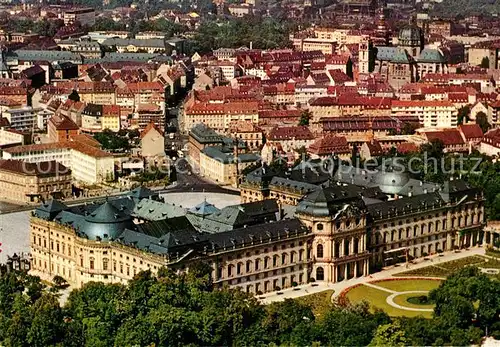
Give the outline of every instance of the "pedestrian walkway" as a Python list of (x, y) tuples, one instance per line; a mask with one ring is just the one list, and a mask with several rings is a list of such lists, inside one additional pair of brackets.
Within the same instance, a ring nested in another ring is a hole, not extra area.
[(387, 304), (399, 309), (404, 310), (420, 312), (432, 312), (434, 308), (419, 308), (404, 306), (398, 304), (394, 302), (394, 298), (399, 295), (408, 294), (419, 294), (424, 295), (428, 294), (428, 291), (406, 291), (404, 292), (396, 292), (388, 296), (386, 299)]
[(395, 294), (399, 292), (390, 289), (379, 286), (376, 285), (369, 282), (367, 282), (363, 284), (363, 285), (374, 288), (375, 289), (387, 292), (393, 294)]
[[(334, 283), (316, 282), (312, 288), (312, 284), (308, 284), (297, 287), (297, 289), (290, 288), (280, 291), (278, 295), (276, 291), (259, 296), (260, 301), (265, 304), (268, 304), (275, 301), (282, 301), (286, 299), (295, 298), (326, 290), (334, 290), (332, 297), (332, 302), (339, 296), (342, 291), (352, 286), (359, 284), (365, 284), (369, 282), (391, 278), (398, 273), (421, 268), (428, 266), (455, 260), (476, 255), (485, 256), (485, 248), (473, 248), (468, 250), (462, 250), (459, 252), (450, 251), (439, 255), (434, 255), (424, 258), (417, 259), (415, 263), (406, 265), (401, 263), (399, 266), (392, 266), (368, 276), (350, 279), (342, 282)], [(305, 291), (307, 288), (308, 292)]]

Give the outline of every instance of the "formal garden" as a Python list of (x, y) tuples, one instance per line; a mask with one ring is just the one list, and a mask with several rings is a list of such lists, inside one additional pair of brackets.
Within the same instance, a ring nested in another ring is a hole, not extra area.
[(370, 305), (370, 309), (374, 312), (378, 309), (382, 310), (392, 317), (416, 317), (421, 316), (427, 318), (431, 318), (434, 306), (433, 302), (427, 298), (427, 294), (432, 290), (440, 286), (441, 280), (437, 279), (415, 278), (393, 278), (395, 279), (380, 280), (354, 286), (345, 290), (339, 297), (339, 301), (347, 301), (353, 304), (365, 301)]
[(475, 266), (481, 269), (486, 274), (490, 276), (497, 276), (500, 271), (500, 258), (487, 257), (476, 255), (446, 262), (439, 262), (439, 258), (435, 258), (431, 263), (429, 260), (429, 266), (402, 272), (394, 275), (398, 277), (412, 277), (416, 276), (421, 277), (440, 277), (444, 278), (461, 269), (468, 266)]

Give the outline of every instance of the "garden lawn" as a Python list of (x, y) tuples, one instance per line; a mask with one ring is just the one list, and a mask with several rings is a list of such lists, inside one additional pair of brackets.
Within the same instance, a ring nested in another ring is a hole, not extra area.
[(409, 317), (414, 317), (421, 316), (425, 318), (431, 318), (433, 312), (423, 312), (402, 310), (387, 304), (386, 299), (390, 294), (390, 293), (374, 288), (362, 285), (350, 290), (346, 295), (351, 303), (356, 303), (364, 301), (368, 302), (372, 311), (376, 309), (380, 309), (387, 313), (389, 316), (398, 317), (396, 316)]
[(424, 305), (414, 304), (407, 301), (406, 300), (411, 297), (415, 297), (417, 296), (424, 295), (426, 294), (411, 293), (413, 294), (407, 293), (409, 294), (402, 294), (395, 297), (394, 300), (395, 303), (404, 306), (414, 308), (433, 309), (435, 305), (433, 304)]
[(431, 263), (429, 263), (429, 266), (417, 269), (405, 271), (394, 275), (395, 276), (403, 277), (408, 276), (436, 277), (446, 277), (458, 270), (467, 266), (473, 265), (478, 266), (485, 261), (485, 257), (479, 256), (470, 256), (464, 258), (446, 262), (442, 262), (436, 261), (437, 258)]
[(300, 297), (295, 299), (296, 300), (303, 304), (310, 306), (315, 316), (319, 316), (323, 315), (331, 309), (333, 305), (331, 300), (334, 290), (327, 290), (320, 292)]
[(429, 291), (436, 288), (440, 285), (441, 281), (435, 280), (417, 279), (415, 280), (411, 279), (406, 280), (402, 280), (386, 281), (372, 283), (375, 285), (395, 291), (399, 292), (412, 291)]

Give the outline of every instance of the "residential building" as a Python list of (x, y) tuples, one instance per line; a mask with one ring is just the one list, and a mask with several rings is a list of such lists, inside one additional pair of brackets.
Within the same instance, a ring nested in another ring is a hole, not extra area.
[(285, 152), (291, 152), (295, 150), (303, 147), (306, 149), (312, 144), (315, 138), (310, 130), (307, 126), (290, 126), (286, 127), (277, 127), (271, 130), (267, 137), (267, 142), (274, 143), (279, 143)]
[(4, 112), (3, 115), (10, 123), (11, 127), (17, 130), (24, 131), (33, 131), (37, 129), (44, 130), (46, 129), (48, 119), (52, 114), (50, 111), (39, 108), (34, 108), (30, 106), (26, 106), (21, 108), (9, 109)]
[(349, 145), (345, 136), (338, 136), (332, 133), (329, 133), (324, 136), (318, 139), (313, 143), (309, 146), (307, 151), (311, 156), (312, 159), (323, 159), (328, 158), (333, 156), (337, 156), (342, 159), (348, 159), (352, 151)]
[(163, 131), (154, 124), (156, 123), (149, 123), (147, 127), (141, 132), (141, 155), (144, 157), (150, 157), (165, 156), (165, 140)]
[(260, 159), (259, 155), (251, 153), (237, 153), (234, 148), (221, 146), (208, 146), (200, 152), (199, 166), (200, 174), (222, 185), (232, 185), (237, 187), (239, 184), (241, 179), (239, 174), (247, 167), (255, 163)]
[(159, 129), (165, 129), (165, 113), (158, 105), (154, 104), (139, 104), (137, 110), (136, 116), (137, 118), (137, 123), (140, 129), (145, 129), (150, 123), (154, 123)]
[(71, 196), (72, 187), (71, 184), (71, 171), (63, 165), (53, 161), (34, 163), (28, 163), (17, 160), (0, 160), (0, 200), (6, 200), (20, 204), (45, 202), (50, 199), (58, 198), (59, 199)]
[(93, 26), (95, 23), (95, 9), (91, 8), (74, 8), (65, 11), (63, 15), (64, 25), (72, 25), (78, 23), (83, 26)]
[(263, 131), (258, 126), (251, 122), (247, 121), (237, 121), (230, 124), (229, 135), (230, 137), (244, 143), (247, 148), (251, 151), (260, 149), (263, 144)]
[(94, 184), (103, 182), (114, 179), (115, 172), (113, 155), (98, 148), (93, 145), (79, 141), (74, 137), (70, 140), (47, 144), (37, 144), (12, 147), (4, 149), (2, 155), (3, 159), (7, 159), (20, 160), (29, 163), (38, 163), (46, 161), (55, 161), (63, 165), (71, 170), (73, 179), (78, 183), (85, 184)]
[(452, 102), (448, 101), (437, 101), (415, 100), (410, 101), (392, 100), (391, 111), (392, 116), (397, 117), (403, 120), (405, 116), (418, 117), (419, 123), (426, 127), (430, 127), (451, 128), (457, 126), (457, 119), (458, 111)]
[(258, 124), (259, 105), (257, 101), (239, 102), (241, 101), (227, 101), (229, 102), (217, 103), (205, 103), (197, 102), (190, 104), (186, 104), (184, 109), (183, 126), (183, 130), (187, 133), (195, 124), (203, 123), (218, 132), (224, 133), (228, 131), (231, 123), (235, 121), (249, 121), (255, 124)]
[(121, 127), (121, 119), (120, 115), (121, 113), (119, 105), (103, 105), (102, 110), (102, 116), (101, 121), (102, 131), (107, 129), (116, 132), (120, 131)]
[(482, 153), (492, 157), (498, 157), (500, 153), (500, 128), (496, 128), (490, 130), (484, 134), (484, 136), (480, 144), (479, 151)]
[(47, 126), (48, 134), (50, 142), (56, 142), (69, 140), (72, 137), (79, 134), (79, 129), (78, 125), (66, 116), (56, 114), (49, 118)]
[(189, 132), (189, 137), (188, 148), (189, 158), (193, 164), (199, 165), (201, 152), (207, 147), (212, 146), (222, 146), (224, 143), (224, 138), (219, 134), (209, 127), (203, 123), (199, 123), (191, 128)]

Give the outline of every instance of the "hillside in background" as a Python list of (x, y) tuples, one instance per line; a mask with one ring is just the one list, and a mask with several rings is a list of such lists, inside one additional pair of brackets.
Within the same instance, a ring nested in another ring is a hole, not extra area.
[(436, 3), (433, 10), (433, 14), (442, 17), (447, 17), (466, 16), (474, 14), (480, 14), (489, 15), (496, 14), (500, 13), (500, 0), (444, 0), (440, 3)]

